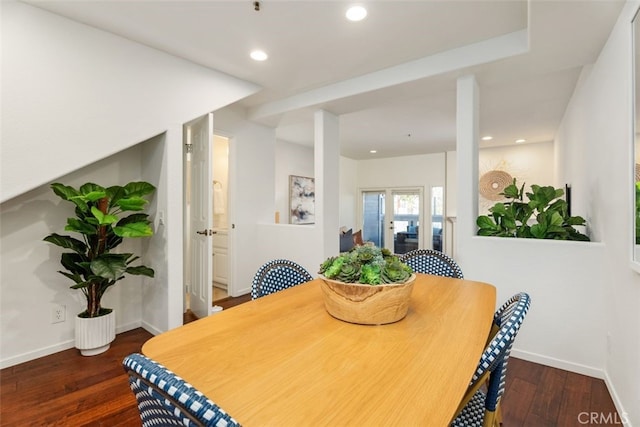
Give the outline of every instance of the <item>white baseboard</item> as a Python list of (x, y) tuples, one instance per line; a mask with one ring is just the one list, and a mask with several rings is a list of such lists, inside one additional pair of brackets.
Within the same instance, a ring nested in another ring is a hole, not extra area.
[(540, 364), (588, 376), (601, 379), (605, 379), (605, 372), (601, 369), (596, 368), (559, 359), (553, 358), (530, 352), (513, 349), (511, 353), (511, 356), (521, 359)]
[(2, 369), (33, 360), (42, 357), (72, 348), (75, 346), (75, 340), (69, 340), (60, 343), (45, 347), (7, 358), (0, 361), (0, 369)]
[(605, 372), (604, 381), (618, 413), (624, 426), (633, 427), (631, 422), (628, 417), (626, 411), (625, 411), (620, 399), (607, 372)]
[(163, 331), (158, 329), (152, 325), (146, 322), (142, 322), (141, 327), (147, 331), (155, 336), (160, 334), (165, 331)]
[[(73, 339), (45, 347), (40, 348), (14, 356), (9, 357), (5, 359), (0, 360), (0, 369), (2, 369), (26, 362), (62, 351), (74, 348), (75, 344), (75, 340)], [(137, 321), (122, 325), (116, 326), (116, 334), (118, 334), (141, 327), (141, 322)]]

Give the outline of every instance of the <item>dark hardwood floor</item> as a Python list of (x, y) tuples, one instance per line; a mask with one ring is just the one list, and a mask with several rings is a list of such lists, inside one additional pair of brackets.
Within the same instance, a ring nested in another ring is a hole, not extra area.
[[(141, 346), (153, 335), (140, 328), (118, 335), (108, 351), (97, 356), (83, 358), (75, 348), (0, 370), (0, 426), (140, 426), (135, 398), (129, 388), (127, 378), (121, 366), (122, 359), (128, 354), (140, 351)], [(600, 380), (529, 362), (511, 357), (503, 406), (503, 426), (508, 427), (581, 426), (588, 425), (592, 413), (601, 414), (598, 425), (617, 426), (623, 425), (604, 383)], [(244, 296), (215, 303), (226, 308), (247, 301), (251, 297)], [(194, 318), (185, 313), (185, 322), (190, 321)]]

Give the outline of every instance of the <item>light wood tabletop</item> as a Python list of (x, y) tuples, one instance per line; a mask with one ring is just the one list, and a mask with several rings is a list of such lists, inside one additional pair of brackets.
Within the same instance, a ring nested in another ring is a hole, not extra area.
[(448, 424), (465, 391), (483, 350), (489, 333), (495, 306), (495, 287), (485, 283), (419, 274), (415, 283), (407, 316), (399, 322), (377, 326), (352, 324), (333, 318), (325, 311), (318, 279), (237, 306), (156, 336), (143, 345), (142, 352), (189, 382), (245, 426), (444, 426)]

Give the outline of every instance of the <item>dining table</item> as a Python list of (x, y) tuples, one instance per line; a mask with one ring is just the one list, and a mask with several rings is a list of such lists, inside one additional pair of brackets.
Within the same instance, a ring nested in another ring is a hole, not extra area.
[(333, 317), (325, 310), (319, 278), (239, 305), (157, 335), (143, 345), (141, 353), (163, 365), (200, 391), (244, 426), (370, 426), (445, 426), (450, 423), (474, 373), (490, 332), (496, 301), (495, 286), (486, 283), (417, 273), (406, 317), (394, 323), (382, 325), (363, 325), (346, 322)]

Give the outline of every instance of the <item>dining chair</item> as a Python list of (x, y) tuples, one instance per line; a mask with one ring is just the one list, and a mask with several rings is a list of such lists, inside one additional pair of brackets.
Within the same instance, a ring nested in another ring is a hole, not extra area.
[(412, 268), (414, 272), (463, 279), (463, 274), (461, 269), (457, 263), (450, 257), (446, 254), (442, 252), (429, 249), (415, 249), (401, 255), (401, 260)]
[(230, 427), (241, 426), (238, 422), (195, 388), (160, 364), (139, 353), (134, 353), (125, 357), (122, 364), (129, 377), (129, 384), (136, 398), (143, 427), (160, 426), (201, 426)]
[(251, 298), (256, 299), (269, 294), (274, 293), (299, 284), (312, 280), (314, 278), (302, 266), (292, 261), (285, 259), (276, 259), (266, 263), (259, 268), (253, 279), (251, 293)]
[[(502, 305), (495, 313), (489, 341), (481, 357), (466, 393), (456, 412), (457, 416), (450, 424), (455, 427), (469, 426), (499, 427), (501, 423), (500, 402), (504, 393), (507, 365), (513, 343), (528, 311), (530, 306), (530, 296), (526, 293), (522, 292), (513, 296)], [(486, 390), (482, 387), (486, 384)]]

